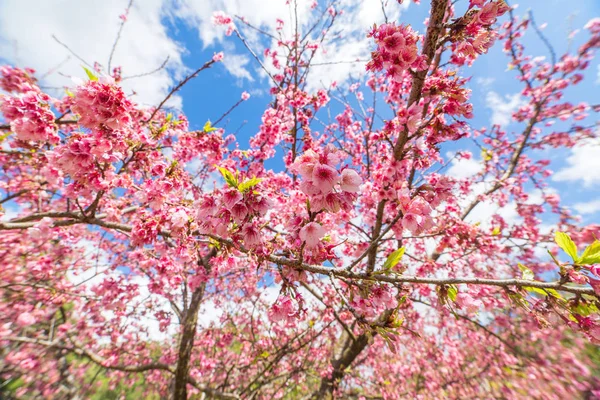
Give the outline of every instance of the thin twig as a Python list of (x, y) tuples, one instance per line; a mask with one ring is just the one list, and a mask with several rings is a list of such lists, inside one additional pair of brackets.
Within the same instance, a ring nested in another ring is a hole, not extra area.
[(543, 34), (535, 22), (532, 11), (530, 10), (529, 10), (528, 14), (532, 25), (538, 36), (542, 41), (548, 49), (551, 57), (553, 68), (556, 63), (556, 54), (552, 46), (548, 40)]
[(234, 31), (236, 35), (240, 40), (253, 57), (259, 64), (264, 71), (269, 76), (276, 86), (279, 86), (278, 82), (277, 82), (256, 54), (250, 47), (246, 40), (242, 37), (238, 30), (237, 29)]
[(111, 65), (115, 50), (120, 39), (122, 31), (126, 22), (127, 22), (127, 16), (132, 5), (134, 0), (130, 0), (126, 10), (125, 15), (126, 16), (122, 21), (119, 28), (115, 41), (112, 47), (108, 62), (108, 74), (110, 74), (111, 70)]
[(241, 99), (240, 99), (227, 111), (213, 123), (211, 124), (214, 126), (218, 125), (219, 121), (220, 122), (229, 114), (238, 106), (245, 100)]
[(159, 67), (153, 70), (148, 72), (130, 76), (128, 76), (120, 79), (122, 81), (130, 79), (138, 78), (151, 75), (155, 73), (156, 73), (164, 68), (168, 62), (171, 56), (167, 56), (167, 57)]
[(156, 114), (171, 97), (174, 93), (181, 89), (187, 82), (194, 78), (202, 71), (211, 67), (215, 62), (214, 60), (210, 60), (191, 74), (185, 77), (178, 85), (174, 87), (160, 104), (156, 107), (154, 111), (151, 115), (144, 123), (148, 123), (153, 119)]
[(61, 45), (74, 56), (83, 63), (91, 68), (93, 68), (94, 67), (87, 62), (81, 57), (72, 50), (64, 43), (62, 42), (53, 34), (52, 37), (55, 41)]

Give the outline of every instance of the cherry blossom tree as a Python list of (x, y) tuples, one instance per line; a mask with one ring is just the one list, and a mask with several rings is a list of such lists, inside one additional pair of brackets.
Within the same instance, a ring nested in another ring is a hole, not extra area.
[[(18, 205), (18, 215), (5, 216), (0, 223), (0, 382), (19, 398), (85, 399), (98, 390), (98, 373), (114, 388), (139, 385), (148, 398), (294, 399), (572, 398), (599, 396), (599, 384), (584, 350), (600, 342), (600, 225), (583, 225), (549, 188), (549, 151), (584, 144), (598, 137), (597, 106), (567, 101), (565, 92), (581, 83), (600, 43), (600, 18), (585, 25), (585, 38), (565, 54), (557, 55), (529, 15), (520, 15), (502, 0), (470, 0), (468, 4), (431, 0), (429, 18), (422, 27), (389, 20), (364, 33), (372, 39), (372, 56), (365, 63), (365, 79), (345, 87), (334, 85), (310, 92), (307, 84), (315, 55), (335, 33), (336, 20), (343, 12), (342, 4), (313, 5), (316, 23), (304, 30), (297, 26), (266, 33), (244, 18), (218, 13), (212, 19), (254, 56), (271, 88), (272, 101), (248, 147), (216, 121), (192, 131), (184, 114), (168, 111), (168, 100), (192, 78), (202, 79), (228, 57), (220, 52), (181, 81), (160, 104), (150, 108), (135, 104), (121, 88), (121, 69), (97, 65), (81, 72), (87, 78), (59, 95), (43, 92), (32, 69), (1, 67), (1, 96), (0, 205)], [(474, 126), (469, 121), (477, 111), (470, 102), (469, 66), (495, 45), (504, 47), (510, 72), (522, 86), (523, 105), (512, 115), (514, 129)], [(475, 157), (468, 151), (457, 152), (452, 161), (443, 157), (442, 147), (466, 139), (482, 150), (477, 173), (461, 179), (446, 172), (451, 163)], [(528, 57), (521, 39), (526, 31), (538, 36), (551, 54), (545, 59)], [(241, 28), (266, 36), (273, 44), (262, 53), (250, 46)], [(473, 212), (490, 204), (496, 206), (480, 223), (471, 219)], [(508, 221), (498, 209), (514, 206), (520, 222)], [(234, 108), (251, 97), (244, 91)], [(218, 318), (206, 319), (209, 310), (218, 310)], [(278, 158), (281, 169), (267, 167)], [(289, 0), (292, 15), (298, 4)]]

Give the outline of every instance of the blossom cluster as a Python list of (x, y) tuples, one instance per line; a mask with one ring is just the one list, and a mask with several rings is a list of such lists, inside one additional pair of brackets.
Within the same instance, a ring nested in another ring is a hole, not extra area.
[(417, 235), (431, 228), (434, 224), (431, 215), (433, 210), (429, 202), (428, 202), (421, 196), (410, 197), (408, 188), (403, 188), (399, 194), (400, 207), (403, 213), (402, 225), (405, 229), (409, 230), (412, 234)]
[(124, 127), (131, 123), (132, 119), (130, 113), (132, 112), (133, 106), (120, 87), (109, 82), (107, 78), (102, 80), (91, 80), (78, 87), (73, 97), (67, 100), (73, 112), (79, 114), (79, 123), (84, 126), (90, 129), (119, 129)]
[(21, 69), (9, 66), (0, 66), (0, 88), (7, 92), (14, 92), (21, 93), (33, 90), (37, 90), (36, 81), (34, 76), (35, 70), (30, 68)]
[(280, 323), (293, 323), (301, 316), (302, 308), (302, 297), (296, 292), (296, 299), (292, 299), (289, 295), (280, 296), (277, 300), (271, 307), (268, 313), (269, 318), (274, 322)]
[(398, 192), (398, 199), (400, 208), (403, 214), (402, 227), (408, 230), (414, 235), (418, 235), (430, 229), (435, 225), (432, 215), (434, 209), (451, 196), (450, 184), (447, 179), (434, 176), (430, 183), (419, 188), (412, 196), (410, 191), (405, 183)]
[(235, 25), (234, 25), (232, 17), (228, 15), (221, 11), (216, 11), (218, 12), (214, 12), (211, 19), (213, 24), (219, 26), (227, 26), (226, 35), (229, 36), (232, 34), (235, 29)]
[(419, 55), (417, 46), (418, 38), (418, 34), (408, 25), (401, 25), (397, 26), (393, 23), (387, 23), (373, 29), (368, 35), (374, 38), (377, 44), (377, 50), (372, 53), (372, 58), (367, 65), (367, 70), (374, 72), (384, 70), (396, 81), (400, 81), (403, 76), (403, 72), (411, 68), (415, 70), (422, 70), (427, 68), (427, 60), (423, 55)]
[(353, 202), (362, 182), (361, 178), (354, 169), (345, 168), (340, 171), (336, 168), (342, 157), (339, 151), (332, 146), (326, 146), (320, 154), (310, 149), (296, 159), (290, 167), (291, 171), (302, 176), (303, 180), (300, 185), (300, 189), (309, 197), (311, 211), (319, 211), (323, 209), (334, 213), (342, 209), (349, 209)]
[(9, 121), (12, 129), (20, 140), (58, 143), (59, 138), (56, 132), (56, 126), (54, 122), (54, 115), (50, 109), (49, 103), (51, 99), (48, 95), (32, 90), (16, 96), (0, 96), (0, 109), (7, 121)]
[(463, 18), (466, 18), (466, 27), (456, 36), (457, 40), (452, 44), (453, 52), (451, 61), (458, 65), (469, 64), (480, 55), (486, 53), (494, 43), (499, 34), (490, 29), (490, 26), (495, 23), (498, 17), (506, 13), (510, 8), (504, 0), (497, 0), (485, 2), (485, 0), (472, 0), (470, 3), (470, 9), (476, 6), (480, 9), (474, 9)]
[(117, 162), (121, 153), (114, 151), (111, 141), (96, 134), (92, 135), (86, 135), (82, 133), (74, 133), (65, 144), (56, 147), (54, 151), (49, 153), (49, 159), (53, 165), (59, 170), (67, 174), (76, 182), (97, 189), (104, 189), (108, 179), (113, 175), (110, 169), (99, 170), (95, 167), (98, 165), (102, 168), (103, 164)]
[(261, 245), (262, 239), (257, 218), (264, 216), (272, 206), (272, 202), (266, 197), (254, 190), (243, 190), (231, 187), (222, 191), (217, 191), (209, 195), (205, 195), (200, 201), (197, 216), (200, 232), (219, 235), (226, 238), (232, 230), (243, 238), (245, 246), (249, 248), (256, 248)]
[(352, 301), (351, 305), (358, 314), (367, 318), (375, 318), (382, 312), (387, 309), (394, 309), (397, 305), (396, 297), (392, 290), (394, 290), (386, 285), (377, 285), (370, 288), (369, 292), (360, 296), (356, 296)]

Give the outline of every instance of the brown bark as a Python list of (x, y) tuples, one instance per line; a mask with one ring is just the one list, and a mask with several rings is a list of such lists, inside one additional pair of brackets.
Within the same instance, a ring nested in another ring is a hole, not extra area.
[[(173, 394), (173, 400), (187, 400), (187, 385), (189, 382), (189, 374), (191, 354), (197, 329), (198, 313), (205, 291), (206, 283), (202, 283), (193, 293), (189, 306), (184, 315), (182, 332), (179, 345), (178, 360), (174, 375)], [(206, 257), (199, 257), (198, 265), (200, 269), (202, 266), (207, 272), (210, 271), (210, 259), (217, 253), (214, 248)]]
[(191, 302), (184, 319), (183, 328), (179, 345), (179, 349), (177, 366), (175, 371), (173, 395), (174, 400), (187, 400), (187, 387), (189, 372), (189, 364), (190, 360), (197, 328), (198, 313), (204, 293), (205, 285), (203, 284), (193, 293)]
[[(427, 57), (428, 66), (434, 58), (435, 52), (437, 49), (438, 40), (443, 27), (444, 18), (448, 4), (448, 0), (432, 0), (431, 5), (430, 18), (424, 42), (422, 54)], [(424, 84), (429, 68), (413, 74), (412, 86), (408, 101), (407, 107), (410, 107), (413, 103), (418, 102), (421, 97)], [(399, 161), (402, 157), (404, 147), (408, 141), (408, 129), (405, 128), (400, 134), (394, 148), (394, 158)]]
[(369, 339), (366, 334), (362, 334), (354, 340), (347, 336), (345, 344), (339, 357), (332, 359), (331, 363), (333, 368), (333, 370), (330, 376), (321, 380), (319, 391), (313, 394), (313, 399), (333, 399), (333, 394), (341, 382), (344, 376), (346, 368), (348, 368), (358, 356), (369, 344)]

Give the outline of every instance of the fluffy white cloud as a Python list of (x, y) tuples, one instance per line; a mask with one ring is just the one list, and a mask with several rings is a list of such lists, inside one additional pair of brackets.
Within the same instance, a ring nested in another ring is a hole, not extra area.
[[(297, 9), (281, 0), (190, 0), (185, 2), (179, 2), (175, 14), (187, 22), (190, 27), (196, 28), (204, 46), (220, 44), (225, 46), (225, 67), (236, 77), (249, 79), (250, 76), (267, 77), (257, 62), (250, 57), (245, 49), (239, 54), (235, 54), (231, 48), (226, 45), (227, 41), (238, 41), (224, 36), (225, 28), (212, 26), (211, 17), (215, 11), (223, 11), (230, 15), (244, 17), (249, 24), (279, 38), (276, 28), (276, 19), (284, 20), (283, 37), (289, 40), (294, 35), (296, 14), (300, 32), (307, 32), (322, 14), (322, 8), (311, 10), (312, 0), (297, 0)], [(350, 78), (365, 73), (365, 65), (374, 44), (365, 36), (374, 23), (382, 23), (384, 19), (380, 0), (339, 0), (336, 5), (343, 13), (339, 14), (327, 40), (316, 54), (313, 60), (315, 66), (307, 79), (309, 91), (335, 82), (342, 84)], [(258, 55), (265, 66), (270, 67), (261, 56), (266, 45), (273, 46), (274, 42), (246, 26), (237, 19), (236, 24), (252, 49)], [(408, 7), (408, 2), (402, 5), (395, 2), (386, 2), (386, 13), (390, 21), (397, 21), (402, 11)], [(320, 25), (313, 33), (313, 37), (319, 36), (321, 29)], [(251, 64), (255, 70), (250, 72)], [(245, 57), (239, 59), (241, 53)]]
[(463, 179), (471, 177), (479, 173), (482, 169), (482, 165), (481, 161), (473, 158), (467, 159), (462, 159), (452, 159), (450, 168), (448, 169), (446, 174), (455, 178)]
[(600, 142), (587, 141), (578, 146), (571, 149), (568, 158), (566, 159), (568, 166), (557, 172), (553, 177), (553, 181), (583, 181), (584, 186), (589, 187), (600, 182), (600, 175), (596, 173), (600, 168), (600, 157), (597, 156), (600, 154)]
[(518, 93), (511, 95), (506, 95), (503, 97), (495, 91), (489, 91), (486, 97), (486, 107), (492, 110), (491, 123), (499, 125), (503, 127), (507, 126), (511, 121), (512, 115), (517, 109), (526, 104), (525, 102)]
[[(39, 77), (45, 75), (41, 85), (58, 88), (54, 93), (61, 96), (63, 86), (72, 86), (71, 76), (84, 78), (83, 63), (53, 39), (52, 34), (90, 65), (97, 61), (106, 68), (111, 50), (121, 22), (119, 15), (123, 14), (128, 4), (127, 0), (80, 1), (76, 0), (47, 1), (41, 0), (5, 0), (0, 3), (0, 53), (5, 60), (18, 66), (27, 66), (36, 69)], [(162, 100), (173, 83), (173, 76), (181, 74), (184, 68), (181, 59), (183, 48), (171, 38), (162, 22), (170, 0), (146, 0), (134, 2), (113, 57), (112, 67), (121, 65), (124, 77), (146, 73), (156, 69), (169, 57), (168, 68), (151, 75), (124, 81), (123, 85), (127, 93), (137, 92), (133, 99), (141, 104), (156, 105)], [(176, 97), (170, 105), (181, 106), (181, 99)]]
[[(312, 0), (298, 0), (296, 10), (284, 0), (147, 0), (134, 2), (113, 58), (112, 66), (121, 66), (125, 77), (149, 72), (157, 68), (169, 57), (168, 67), (151, 75), (123, 81), (127, 93), (136, 93), (134, 100), (143, 105), (157, 105), (186, 70), (181, 56), (187, 50), (170, 35), (164, 22), (185, 23), (197, 31), (204, 48), (213, 45), (226, 50), (224, 66), (231, 75), (241, 80), (253, 80), (267, 77), (251, 54), (233, 37), (224, 37), (225, 28), (213, 26), (211, 19), (214, 12), (221, 10), (231, 15), (243, 16), (250, 24), (277, 37), (275, 20), (280, 19), (286, 22), (282, 33), (285, 38), (292, 38), (297, 15), (299, 31), (307, 32), (323, 12), (323, 1), (316, 10), (311, 10)], [(52, 94), (61, 96), (63, 86), (72, 86), (71, 76), (85, 78), (81, 61), (53, 39), (53, 34), (87, 63), (92, 64), (96, 61), (106, 67), (121, 22), (118, 17), (125, 11), (129, 0), (110, 0), (91, 2), (64, 0), (52, 2), (41, 0), (6, 0), (0, 3), (0, 54), (8, 63), (35, 68), (42, 77), (42, 86), (56, 88)], [(313, 58), (314, 68), (307, 78), (309, 91), (335, 82), (342, 85), (351, 78), (365, 73), (365, 63), (374, 44), (365, 36), (373, 23), (382, 23), (384, 19), (380, 0), (339, 0), (336, 5), (345, 12), (339, 14), (327, 40)], [(262, 60), (264, 47), (274, 45), (272, 40), (236, 21), (249, 45)], [(401, 5), (394, 1), (386, 3), (386, 12), (389, 20), (396, 21), (409, 2)], [(175, 95), (168, 105), (181, 108), (181, 98)], [(322, 29), (319, 25), (311, 34), (316, 38)]]
[(576, 203), (574, 206), (575, 210), (581, 214), (593, 214), (600, 211), (600, 200), (591, 200), (593, 201)]

